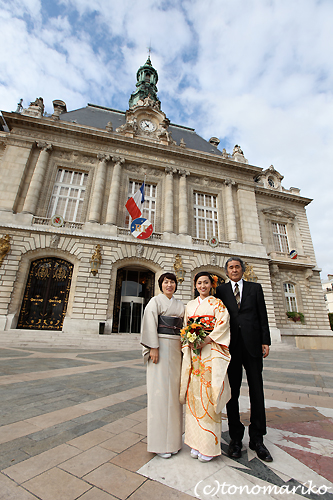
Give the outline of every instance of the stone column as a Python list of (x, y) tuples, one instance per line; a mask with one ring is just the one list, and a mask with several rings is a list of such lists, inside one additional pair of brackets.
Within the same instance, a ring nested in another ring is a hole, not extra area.
[(39, 142), (36, 146), (41, 149), (30, 183), (27, 194), (25, 200), (22, 212), (25, 213), (29, 213), (34, 215), (36, 210), (41, 191), (44, 181), (46, 171), (49, 159), (49, 155), (52, 149), (52, 145), (47, 143)]
[(262, 245), (260, 231), (258, 214), (254, 189), (247, 186), (241, 187), (238, 184), (237, 195), (240, 218), (241, 229), (242, 237), (242, 243), (249, 243), (258, 245)]
[(101, 213), (104, 195), (105, 184), (106, 178), (106, 163), (110, 160), (110, 156), (105, 154), (98, 154), (97, 157), (100, 160), (97, 169), (95, 182), (92, 194), (92, 197), (90, 209), (88, 221), (91, 222), (95, 222), (99, 223), (101, 218)]
[(180, 179), (179, 184), (179, 234), (188, 235), (188, 216), (187, 195), (187, 184), (186, 177), (191, 174), (185, 170), (179, 170)]
[(233, 201), (232, 190), (232, 186), (236, 185), (236, 183), (230, 179), (226, 179), (224, 182), (225, 186), (225, 199), (226, 217), (227, 221), (228, 239), (230, 241), (237, 241), (237, 233), (236, 224), (235, 209)]
[(165, 170), (166, 174), (165, 183), (165, 192), (164, 215), (164, 231), (166, 232), (173, 233), (173, 175), (176, 170), (171, 167), (166, 167)]
[(119, 205), (119, 198), (121, 178), (121, 165), (125, 162), (125, 158), (112, 157), (112, 159), (115, 163), (112, 178), (108, 202), (106, 218), (106, 223), (111, 225), (116, 224)]

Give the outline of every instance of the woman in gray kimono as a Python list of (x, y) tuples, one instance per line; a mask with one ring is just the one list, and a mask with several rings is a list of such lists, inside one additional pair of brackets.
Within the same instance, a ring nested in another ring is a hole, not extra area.
[(147, 419), (147, 451), (156, 453), (163, 458), (169, 458), (180, 450), (182, 445), (182, 406), (179, 402), (179, 398), (181, 367), (181, 354), (180, 331), (182, 327), (184, 312), (184, 306), (182, 302), (174, 298), (173, 295), (177, 289), (177, 277), (172, 273), (164, 273), (159, 277), (158, 282), (162, 294), (157, 295), (150, 300), (145, 309), (141, 329), (141, 341), (144, 358), (147, 363), (147, 391), (148, 401), (147, 408), (148, 412)]

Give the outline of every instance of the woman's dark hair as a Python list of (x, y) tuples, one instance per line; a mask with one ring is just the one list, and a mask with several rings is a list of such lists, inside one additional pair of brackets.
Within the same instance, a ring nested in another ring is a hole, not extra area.
[(158, 279), (158, 282), (160, 290), (162, 291), (162, 284), (165, 278), (170, 280), (174, 281), (176, 285), (175, 292), (177, 291), (177, 279), (176, 275), (170, 272), (165, 272), (167, 273), (163, 273)]
[(206, 276), (210, 279), (211, 283), (213, 283), (213, 279), (210, 273), (208, 272), (203, 271), (198, 273), (197, 273), (194, 278), (194, 285), (196, 285), (197, 280), (201, 277)]

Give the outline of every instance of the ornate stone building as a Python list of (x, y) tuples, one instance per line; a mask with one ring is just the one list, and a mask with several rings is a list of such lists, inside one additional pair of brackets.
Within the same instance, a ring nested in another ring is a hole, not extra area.
[[(224, 263), (229, 256), (240, 255), (247, 263), (247, 279), (257, 280), (263, 285), (273, 340), (278, 341), (284, 337), (300, 346), (328, 346), (332, 339), (305, 209), (310, 199), (302, 197), (296, 188), (284, 189), (281, 184), (283, 177), (272, 166), (265, 170), (249, 163), (240, 147), (236, 146), (231, 154), (218, 149), (219, 140), (213, 136), (208, 142), (197, 135), (194, 129), (172, 124), (163, 112), (157, 94), (158, 76), (149, 59), (138, 71), (136, 89), (129, 99), (129, 109), (125, 112), (90, 104), (79, 110), (67, 111), (64, 101), (53, 100), (54, 113), (50, 116), (44, 113), (43, 98), (38, 98), (25, 109), (19, 106), (16, 112), (3, 112), (0, 127), (0, 240), (1, 254), (0, 280), (1, 286), (0, 327), (2, 331), (35, 329), (98, 333), (101, 322), (105, 324), (105, 333), (138, 332), (143, 308), (151, 296), (158, 292), (157, 279), (162, 272), (176, 270), (180, 280), (177, 296), (185, 302), (193, 297), (193, 277), (198, 270), (206, 269), (225, 280)], [(145, 179), (145, 202), (143, 216), (153, 223), (154, 231), (148, 240), (133, 238), (130, 230), (131, 221), (125, 208), (126, 201), (140, 186)], [(297, 259), (289, 257), (292, 250), (297, 251)]]

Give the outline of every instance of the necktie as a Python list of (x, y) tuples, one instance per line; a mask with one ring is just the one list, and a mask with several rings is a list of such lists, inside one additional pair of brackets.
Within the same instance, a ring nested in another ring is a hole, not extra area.
[(238, 283), (236, 283), (234, 290), (234, 294), (237, 304), (239, 310), (240, 307), (240, 293)]

